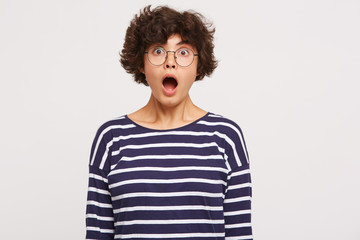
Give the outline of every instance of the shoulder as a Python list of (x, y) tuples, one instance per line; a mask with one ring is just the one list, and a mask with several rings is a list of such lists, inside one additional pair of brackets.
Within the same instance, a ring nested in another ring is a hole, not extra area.
[(135, 126), (127, 117), (126, 115), (122, 115), (122, 116), (111, 119), (103, 123), (98, 127), (95, 138), (97, 139), (101, 139), (104, 141), (110, 141), (114, 136), (118, 135), (124, 130), (134, 128)]
[(237, 123), (230, 119), (221, 115), (212, 113), (208, 113), (210, 114), (207, 114), (206, 118), (202, 119), (199, 123), (207, 126), (215, 131), (220, 132), (218, 133), (224, 134), (228, 137), (232, 139), (235, 139), (241, 136), (242, 138), (242, 131), (240, 127)]
[(234, 159), (235, 161), (232, 165), (230, 161), (230, 165), (239, 166), (249, 163), (247, 150), (243, 133), (240, 127), (237, 123), (230, 119), (218, 114), (210, 113), (203, 119), (198, 123), (207, 127), (208, 131), (214, 132), (217, 135), (224, 139), (224, 146), (225, 153), (229, 156), (229, 160)]
[(90, 163), (91, 166), (95, 166), (102, 170), (106, 169), (110, 169), (110, 162), (107, 160), (111, 154), (110, 154), (113, 143), (120, 137), (118, 136), (129, 134), (125, 131), (130, 131), (136, 126), (124, 115), (119, 117), (109, 120), (100, 125), (96, 133), (92, 146), (91, 150)]

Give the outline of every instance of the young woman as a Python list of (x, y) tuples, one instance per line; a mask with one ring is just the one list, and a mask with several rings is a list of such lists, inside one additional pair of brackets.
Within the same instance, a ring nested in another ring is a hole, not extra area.
[(152, 96), (144, 107), (135, 112), (107, 122), (100, 127), (93, 142), (90, 160), (90, 168), (87, 210), (87, 239), (183, 239), (200, 240), (224, 239), (229, 240), (252, 239), (251, 214), (251, 184), (248, 155), (242, 133), (238, 125), (226, 118), (206, 111), (194, 105), (189, 95), (189, 90), (194, 82), (210, 75), (216, 67), (216, 61), (213, 54), (213, 31), (198, 12), (180, 12), (167, 7), (159, 7), (152, 9), (148, 6), (135, 16), (127, 30), (124, 46), (121, 55), (121, 62), (126, 71), (134, 76), (135, 81), (150, 87)]

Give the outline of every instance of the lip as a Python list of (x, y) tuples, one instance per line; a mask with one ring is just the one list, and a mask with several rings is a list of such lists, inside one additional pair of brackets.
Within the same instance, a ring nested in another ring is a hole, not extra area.
[(177, 86), (173, 89), (170, 90), (170, 89), (165, 88), (164, 84), (163, 83), (164, 79), (167, 78), (172, 78), (176, 80), (178, 86), (178, 82), (176, 76), (173, 74), (168, 73), (166, 74), (165, 74), (162, 80), (162, 88), (165, 95), (170, 96), (174, 95), (176, 91), (177, 87)]

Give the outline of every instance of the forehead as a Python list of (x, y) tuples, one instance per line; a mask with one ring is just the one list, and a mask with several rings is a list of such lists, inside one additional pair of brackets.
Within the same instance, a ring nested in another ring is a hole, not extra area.
[(167, 49), (173, 48), (186, 47), (193, 49), (195, 49), (193, 45), (187, 41), (183, 40), (180, 34), (174, 34), (169, 37), (166, 42), (158, 43), (151, 44), (149, 47), (159, 46), (163, 47)]

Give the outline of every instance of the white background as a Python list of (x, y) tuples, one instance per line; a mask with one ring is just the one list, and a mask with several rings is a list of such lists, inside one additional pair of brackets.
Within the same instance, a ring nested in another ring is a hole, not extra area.
[[(192, 9), (200, 12), (213, 22), (217, 30), (215, 36), (215, 53), (220, 62), (212, 77), (194, 84), (191, 93), (194, 102), (206, 110), (223, 115), (237, 122), (244, 131), (250, 155), (253, 183), (253, 227), (255, 239), (262, 240), (340, 240), (360, 240), (360, 165), (359, 142), (360, 102), (358, 93), (360, 89), (360, 1), (341, 0), (269, 1), (246, 0), (238, 1), (181, 0), (171, 2), (170, 6), (183, 10)], [(163, 4), (167, 1), (54, 1), (42, 0), (22, 1), (0, 0), (0, 132), (1, 188), (0, 211), (0, 239), (85, 239), (85, 211), (89, 154), (92, 140), (98, 127), (105, 121), (136, 110), (146, 103), (150, 93), (149, 88), (135, 83), (118, 62), (127, 26), (134, 15), (148, 3)]]

